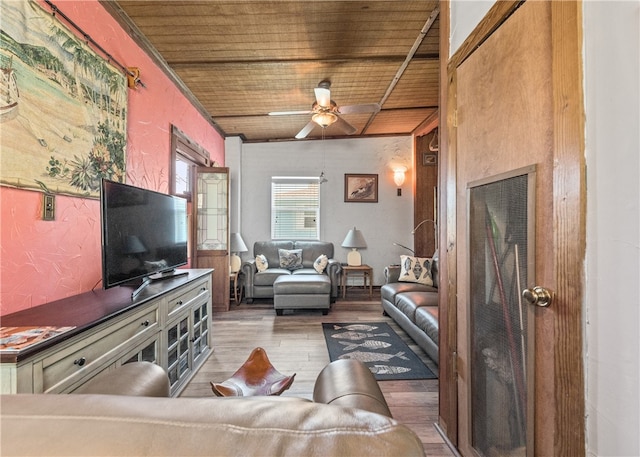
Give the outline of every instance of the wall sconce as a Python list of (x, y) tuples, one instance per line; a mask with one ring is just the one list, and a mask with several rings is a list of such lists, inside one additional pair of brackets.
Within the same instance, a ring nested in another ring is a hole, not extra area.
[(393, 179), (396, 186), (401, 186), (404, 184), (405, 180), (406, 167), (396, 167), (398, 168), (394, 168), (394, 172)]

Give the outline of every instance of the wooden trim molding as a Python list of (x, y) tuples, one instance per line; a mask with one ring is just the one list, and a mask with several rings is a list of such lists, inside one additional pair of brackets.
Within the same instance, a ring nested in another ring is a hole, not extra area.
[(551, 13), (552, 52), (554, 172), (553, 181), (553, 217), (556, 275), (556, 298), (557, 308), (554, 314), (554, 364), (555, 380), (554, 455), (585, 455), (585, 407), (582, 320), (584, 277), (583, 273), (586, 248), (586, 169), (584, 153), (584, 117), (582, 53), (582, 2), (552, 2)]
[(440, 1), (440, 80), (439, 111), (441, 119), (439, 123), (439, 190), (438, 200), (440, 285), (439, 292), (439, 320), (440, 324), (439, 339), (439, 426), (448, 439), (454, 446), (458, 446), (458, 413), (456, 361), (457, 354), (456, 279), (456, 245), (455, 241), (456, 227), (456, 198), (455, 127), (452, 121), (452, 115), (455, 111), (455, 72), (449, 73), (447, 65), (450, 45), (450, 1)]
[[(551, 17), (553, 116), (553, 215), (549, 226), (553, 228), (553, 245), (548, 249), (555, 267), (553, 326), (549, 333), (554, 356), (552, 378), (553, 411), (547, 416), (536, 418), (536, 424), (541, 426), (536, 432), (535, 453), (542, 455), (585, 455), (585, 411), (582, 319), (584, 295), (584, 261), (586, 249), (586, 168), (584, 156), (584, 110), (581, 51), (582, 41), (582, 1), (572, 2), (551, 2)], [(450, 25), (449, 0), (440, 2), (440, 57), (441, 61), (439, 186), (440, 258), (440, 341), (439, 426), (454, 445), (459, 446), (457, 387), (456, 316), (457, 266), (456, 214), (457, 122), (456, 116), (457, 68), (524, 2), (512, 0), (497, 2), (452, 57), (448, 60)]]

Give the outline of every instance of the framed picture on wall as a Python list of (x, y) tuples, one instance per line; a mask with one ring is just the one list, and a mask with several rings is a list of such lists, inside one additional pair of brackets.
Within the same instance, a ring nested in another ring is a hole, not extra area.
[(423, 160), (422, 166), (433, 166), (437, 165), (437, 155), (432, 153), (428, 153), (424, 152), (422, 156)]
[(365, 203), (369, 202), (376, 203), (378, 202), (378, 174), (345, 174), (344, 183), (344, 202), (360, 202)]

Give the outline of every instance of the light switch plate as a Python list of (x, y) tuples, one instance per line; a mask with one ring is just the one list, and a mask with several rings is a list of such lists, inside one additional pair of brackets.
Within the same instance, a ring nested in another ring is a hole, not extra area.
[(42, 219), (46, 221), (51, 221), (55, 220), (55, 196), (52, 194), (44, 194), (43, 203), (43, 215)]

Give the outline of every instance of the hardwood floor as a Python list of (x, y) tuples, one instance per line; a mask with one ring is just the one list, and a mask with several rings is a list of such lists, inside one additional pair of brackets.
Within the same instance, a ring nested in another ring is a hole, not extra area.
[[(212, 339), (214, 351), (180, 396), (196, 397), (211, 396), (210, 381), (222, 381), (231, 376), (246, 359), (253, 348), (260, 346), (265, 349), (273, 365), (284, 374), (296, 373), (296, 378), (292, 386), (283, 396), (296, 396), (311, 399), (315, 380), (319, 372), (329, 361), (321, 324), (325, 322), (372, 322), (381, 321), (389, 323), (417, 355), (437, 374), (437, 367), (390, 318), (382, 316), (379, 289), (374, 290), (373, 300), (369, 300), (368, 293), (363, 293), (361, 289), (356, 288), (348, 291), (346, 299), (339, 299), (325, 317), (318, 311), (304, 310), (288, 311), (282, 316), (276, 316), (272, 300), (257, 300), (252, 304), (231, 305), (231, 311), (224, 313), (213, 313)], [(454, 456), (434, 426), (438, 416), (438, 379), (433, 380), (379, 381), (380, 385), (394, 418), (410, 427), (420, 437), (428, 456)]]

